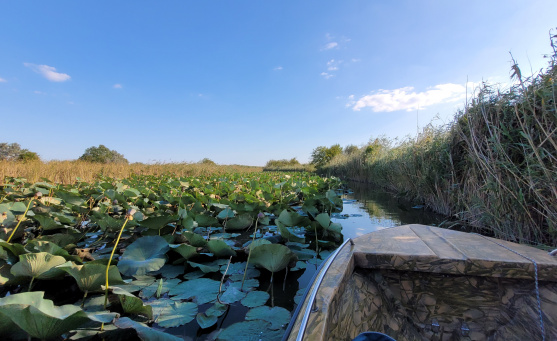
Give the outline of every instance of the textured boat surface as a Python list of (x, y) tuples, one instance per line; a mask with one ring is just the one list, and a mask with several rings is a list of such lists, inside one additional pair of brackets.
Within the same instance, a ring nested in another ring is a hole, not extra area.
[[(535, 268), (532, 259), (537, 263), (541, 304), (546, 340), (557, 340), (557, 259), (546, 252), (527, 246), (473, 234), (421, 225), (405, 225), (374, 232), (354, 239), (354, 246), (344, 246), (328, 270), (318, 291), (303, 339), (308, 340), (350, 340), (363, 331), (377, 331), (387, 334), (400, 341), (407, 340), (509, 340), (542, 339), (538, 306), (535, 287)], [(296, 317), (288, 340), (295, 340), (298, 333), (302, 314)], [(308, 304), (307, 298), (300, 311), (304, 312)]]

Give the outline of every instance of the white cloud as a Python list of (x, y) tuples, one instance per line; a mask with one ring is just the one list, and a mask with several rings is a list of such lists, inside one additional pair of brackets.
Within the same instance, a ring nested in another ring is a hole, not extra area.
[(0, 77), (0, 83), (5, 82), (6, 82), (8, 81)]
[(423, 92), (415, 92), (413, 87), (407, 87), (391, 90), (379, 90), (369, 95), (364, 96), (356, 101), (350, 101), (349, 104), (354, 111), (360, 111), (362, 108), (369, 107), (375, 112), (390, 112), (403, 110), (410, 111), (421, 109), (436, 104), (452, 102), (466, 99), (466, 87), (458, 84), (447, 83), (434, 86)]
[(330, 42), (326, 44), (322, 49), (323, 50), (328, 50), (333, 49), (338, 47), (338, 43), (336, 42)]
[(272, 70), (278, 71), (283, 70), (283, 67), (281, 66), (277, 66), (279, 67), (276, 67)]
[(42, 95), (45, 94), (45, 93), (41, 91), (37, 91), (37, 90), (33, 92), (36, 94)]
[(114, 83), (113, 88), (117, 89), (121, 89), (123, 86), (120, 84), (115, 84)]
[(331, 59), (331, 60), (327, 62), (327, 70), (330, 71), (337, 71), (339, 68), (339, 64), (341, 64), (343, 60), (335, 61), (335, 59)]
[(46, 65), (38, 65), (30, 63), (23, 63), (25, 66), (40, 74), (44, 77), (51, 81), (56, 82), (63, 82), (69, 80), (71, 77), (67, 74), (56, 72), (56, 68)]
[(335, 76), (326, 72), (322, 72), (320, 75), (324, 77), (325, 79), (329, 79)]

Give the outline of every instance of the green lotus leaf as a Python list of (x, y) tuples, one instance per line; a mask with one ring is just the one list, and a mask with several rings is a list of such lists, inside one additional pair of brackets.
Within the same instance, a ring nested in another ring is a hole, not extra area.
[(121, 273), (128, 276), (139, 275), (143, 275), (148, 272), (160, 269), (166, 263), (166, 257), (165, 255), (169, 248), (169, 246), (165, 239), (159, 236), (146, 236), (138, 239), (127, 247), (117, 266)]
[(140, 225), (147, 228), (156, 230), (160, 230), (161, 229), (170, 223), (178, 220), (178, 216), (172, 215), (160, 215), (162, 216), (150, 217), (138, 223), (140, 224)]
[(185, 244), (180, 244), (182, 245), (170, 245), (170, 248), (174, 251), (178, 253), (186, 260), (187, 260), (197, 254), (197, 248), (193, 246)]
[(195, 220), (198, 224), (198, 226), (202, 226), (206, 227), (213, 226), (221, 226), (221, 225), (218, 220), (218, 219), (212, 216), (203, 214), (199, 214), (195, 216)]
[(137, 275), (133, 277), (136, 279), (134, 280), (122, 287), (131, 292), (139, 291), (140, 290), (154, 283), (156, 279), (152, 276), (142, 275)]
[(56, 197), (57, 197), (61, 199), (67, 204), (78, 206), (81, 206), (85, 201), (85, 199), (77, 194), (69, 192), (59, 191), (56, 192)]
[(134, 198), (140, 196), (141, 194), (137, 189), (133, 188), (126, 188), (128, 189), (124, 190), (122, 194), (127, 197), (130, 198)]
[(97, 214), (99, 213), (95, 214), (91, 217), (92, 222), (96, 223), (101, 229), (103, 231), (115, 231), (120, 229), (123, 225), (125, 220), (123, 219), (116, 219), (112, 217), (107, 214)]
[(199, 313), (196, 315), (196, 319), (199, 325), (202, 329), (205, 329), (210, 327), (216, 324), (218, 320), (217, 316), (210, 315), (208, 316), (204, 313)]
[(169, 294), (173, 300), (182, 300), (194, 298), (196, 303), (199, 305), (216, 300), (217, 296), (219, 292), (220, 282), (206, 278), (197, 279), (186, 281), (179, 284), (170, 290)]
[(226, 229), (229, 230), (243, 230), (249, 227), (253, 224), (253, 219), (251, 215), (247, 214), (243, 214), (228, 220), (226, 223)]
[(252, 308), (264, 305), (268, 300), (270, 296), (267, 292), (261, 291), (250, 291), (246, 296), (246, 297), (241, 300), (241, 304), (249, 308)]
[(71, 255), (64, 249), (52, 242), (47, 241), (35, 240), (37, 239), (29, 241), (25, 247), (25, 248), (31, 252), (45, 252), (49, 253), (53, 255), (60, 256), (64, 257), (67, 261), (72, 261), (78, 263), (83, 263), (80, 257), (75, 255)]
[(281, 340), (284, 331), (278, 330), (272, 330), (269, 328), (271, 324), (262, 320), (257, 320), (253, 321), (248, 321), (235, 323), (226, 328), (219, 333), (216, 340), (225, 341), (248, 340), (262, 340), (263, 335), (265, 341), (274, 340)]
[(168, 279), (175, 278), (185, 273), (185, 269), (184, 265), (175, 265), (165, 264), (162, 268), (156, 271), (148, 273), (151, 275), (155, 276), (160, 274), (163, 278)]
[(144, 305), (141, 299), (133, 296), (123, 295), (118, 295), (120, 303), (124, 312), (127, 313), (137, 315), (143, 315), (151, 319), (153, 318), (153, 314), (152, 307), (148, 305)]
[(279, 244), (266, 244), (253, 248), (251, 255), (251, 261), (255, 264), (268, 270), (272, 272), (276, 272), (285, 269), (288, 264), (293, 260), (297, 258), (295, 254), (287, 247), (283, 245)]
[(323, 228), (327, 228), (329, 226), (331, 222), (330, 217), (328, 213), (321, 213), (315, 217), (315, 219)]
[(290, 242), (303, 243), (305, 242), (305, 238), (303, 234), (303, 233), (296, 232), (292, 229), (294, 228), (287, 227), (279, 221), (277, 221), (277, 226), (281, 236)]
[(261, 238), (262, 239), (257, 239), (254, 241), (249, 243), (246, 247), (248, 250), (251, 249), (252, 249), (260, 245), (268, 244), (272, 244), (269, 240)]
[(155, 320), (160, 327), (167, 328), (176, 327), (188, 323), (193, 320), (196, 316), (198, 312), (198, 307), (196, 303), (190, 302), (172, 302), (164, 307), (160, 310), (159, 309), (160, 314)]
[(230, 207), (225, 207), (217, 216), (217, 218), (223, 220), (229, 218), (233, 218), (235, 215), (233, 211)]
[(223, 303), (227, 304), (231, 304), (238, 301), (242, 299), (246, 296), (246, 293), (239, 290), (237, 287), (233, 286), (229, 286), (226, 290), (219, 298), (219, 300)]
[(148, 341), (183, 341), (182, 338), (177, 337), (173, 335), (166, 333), (160, 331), (149, 327), (141, 323), (132, 320), (126, 317), (117, 319), (113, 322), (115, 326), (121, 329), (134, 329), (141, 340)]
[(58, 229), (65, 228), (67, 228), (65, 226), (57, 222), (49, 216), (47, 215), (40, 214), (36, 214), (32, 219), (36, 220), (45, 231)]
[(199, 268), (203, 273), (217, 272), (220, 268), (219, 265), (214, 262), (213, 263), (203, 264), (188, 261), (188, 264), (193, 267)]
[[(70, 262), (67, 262), (57, 267), (60, 269), (67, 272), (69, 274), (75, 279), (80, 290), (84, 292), (98, 292), (102, 291), (101, 285), (105, 285), (106, 281), (106, 266), (101, 264), (89, 263), (82, 265), (76, 265)], [(109, 267), (108, 277), (109, 285), (115, 285), (124, 284), (117, 267), (113, 265)]]
[(286, 226), (292, 227), (293, 226), (305, 226), (307, 223), (307, 217), (302, 216), (296, 212), (290, 212), (285, 209), (280, 214), (278, 218), (278, 222), (279, 221)]
[(66, 262), (66, 261), (63, 257), (52, 255), (46, 252), (41, 252), (37, 253), (24, 254), (19, 256), (19, 262), (12, 266), (11, 271), (12, 274), (17, 277), (30, 277), (34, 279), (52, 279), (57, 277), (61, 277), (64, 273), (64, 271), (55, 267)]
[(297, 261), (295, 267), (291, 268), (290, 271), (296, 271), (304, 269), (306, 269), (307, 266), (305, 262), (301, 261)]
[(217, 257), (223, 257), (236, 256), (236, 252), (229, 247), (224, 241), (220, 240), (210, 240), (207, 244), (208, 249)]
[(55, 306), (52, 301), (43, 298), (45, 292), (28, 292), (11, 295), (0, 299), (0, 319), (5, 319), (10, 320), (31, 336), (40, 339), (51, 339), (56, 338), (69, 331), (76, 328), (89, 321), (103, 322), (106, 323), (110, 322), (118, 314), (112, 313), (87, 313), (78, 307), (73, 305)]
[(207, 241), (200, 235), (196, 233), (190, 232), (183, 232), (183, 234), (191, 245), (195, 247), (202, 247), (206, 245)]
[(163, 280), (161, 286), (159, 280), (141, 290), (140, 295), (142, 298), (147, 299), (151, 297), (156, 293), (159, 292), (159, 295), (169, 292), (173, 288), (177, 286), (181, 281), (180, 279), (169, 279), (167, 280)]
[(229, 283), (229, 287), (235, 287), (239, 289), (240, 289), (241, 287), (244, 292), (251, 291), (256, 288), (259, 287), (259, 282), (257, 279), (252, 278), (248, 279), (245, 279), (243, 283), (243, 288), (242, 285), (242, 279), (236, 282), (233, 282)]
[(223, 315), (225, 313), (229, 306), (224, 304), (218, 303), (220, 302), (215, 302), (212, 306), (205, 311), (205, 315), (208, 316), (214, 316), (219, 317)]
[(270, 329), (276, 330), (281, 329), (285, 325), (289, 323), (291, 317), (289, 311), (284, 308), (280, 307), (275, 307), (261, 306), (249, 310), (246, 315), (246, 320), (262, 320), (271, 323)]

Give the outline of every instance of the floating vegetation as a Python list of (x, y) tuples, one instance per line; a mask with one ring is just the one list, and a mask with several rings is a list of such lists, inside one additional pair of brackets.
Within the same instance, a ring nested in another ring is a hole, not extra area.
[[(284, 291), (289, 279), (296, 283), (303, 269), (320, 263), (342, 238), (340, 225), (331, 221), (331, 216), (342, 211), (342, 200), (334, 192), (340, 185), (338, 178), (323, 178), (305, 173), (288, 174), (254, 173), (194, 177), (150, 176), (133, 175), (121, 180), (101, 176), (97, 182), (78, 181), (72, 185), (55, 184), (45, 179), (32, 184), (21, 178), (6, 178), (0, 189), (0, 307), (0, 334), (15, 340), (31, 337), (43, 339), (64, 338), (81, 341), (94, 336), (104, 338), (132, 338), (130, 331), (139, 339), (177, 340), (172, 328), (190, 326), (211, 340), (246, 339), (255, 336), (264, 339), (280, 339), (290, 318), (291, 306), (286, 306), (276, 297), (273, 281), (278, 275)], [(225, 321), (231, 310), (235, 316), (234, 324)]]

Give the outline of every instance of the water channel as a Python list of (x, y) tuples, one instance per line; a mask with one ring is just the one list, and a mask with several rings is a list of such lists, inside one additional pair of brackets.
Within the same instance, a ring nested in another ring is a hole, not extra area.
[[(344, 239), (357, 237), (367, 233), (386, 228), (407, 224), (439, 225), (445, 218), (425, 210), (421, 206), (398, 199), (391, 194), (383, 190), (360, 183), (353, 182), (348, 184), (350, 189), (344, 191), (342, 195), (343, 203), (343, 211), (339, 214), (335, 214), (332, 220), (339, 223), (343, 226), (342, 233)], [(272, 302), (267, 302), (267, 305), (283, 307), (292, 312), (296, 309), (295, 297), (305, 291), (322, 260), (315, 259), (307, 261), (306, 270), (289, 272), (285, 281), (283, 281), (285, 275), (284, 271), (277, 273), (274, 283), (270, 283), (270, 278), (264, 270), (259, 278), (260, 285), (258, 290), (268, 290), (273, 296)], [(181, 327), (171, 328), (166, 331), (187, 340), (213, 340), (220, 329), (225, 328), (235, 323), (244, 321), (244, 317), (249, 309), (235, 302), (227, 313), (221, 317), (216, 325), (208, 329), (201, 329), (195, 321)]]

